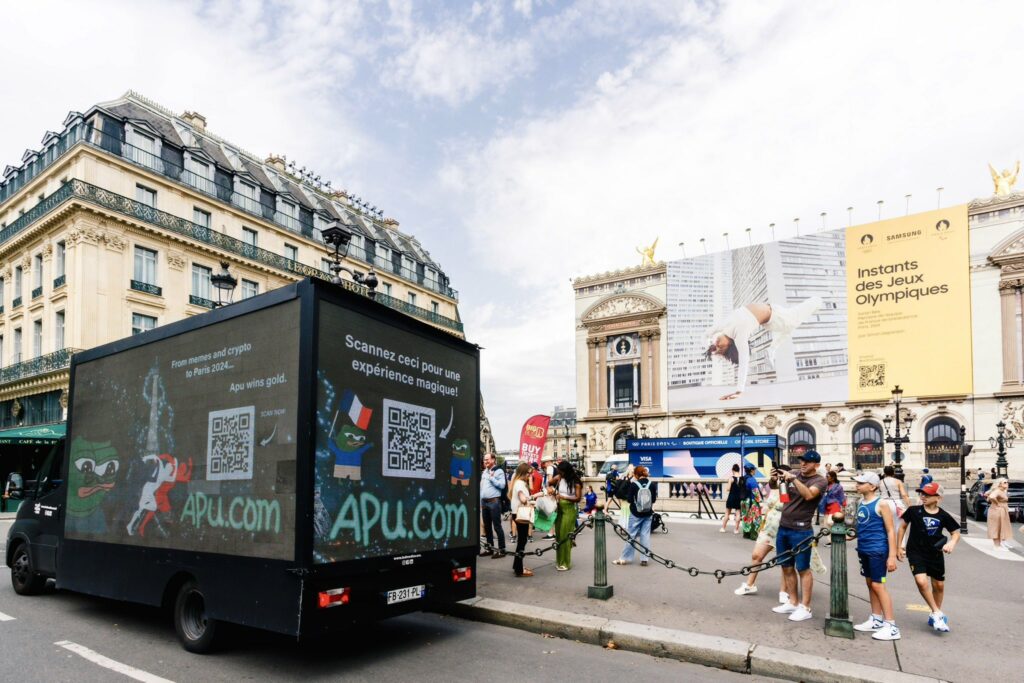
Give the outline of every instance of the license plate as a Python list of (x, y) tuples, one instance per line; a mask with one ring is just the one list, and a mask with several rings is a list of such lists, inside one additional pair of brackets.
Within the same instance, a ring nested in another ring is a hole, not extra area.
[(425, 585), (417, 585), (388, 591), (386, 603), (389, 605), (419, 599), (425, 596)]

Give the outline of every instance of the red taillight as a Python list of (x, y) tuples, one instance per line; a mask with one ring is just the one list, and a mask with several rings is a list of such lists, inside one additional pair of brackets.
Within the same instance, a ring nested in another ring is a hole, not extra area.
[(452, 578), (453, 582), (462, 582), (472, 579), (472, 567), (460, 567), (452, 570)]
[(318, 604), (320, 608), (328, 608), (348, 604), (350, 600), (351, 589), (347, 587), (343, 588), (333, 589), (319, 592), (318, 597)]

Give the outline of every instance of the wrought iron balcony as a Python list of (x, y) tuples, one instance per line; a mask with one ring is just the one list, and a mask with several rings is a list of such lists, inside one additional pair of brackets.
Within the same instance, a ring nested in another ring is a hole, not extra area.
[(0, 305), (0, 314), (3, 314), (4, 310), (4, 306), (2, 305)]
[(212, 309), (215, 307), (214, 303), (212, 300), (194, 295), (189, 295), (189, 302), (190, 304)]
[[(216, 247), (221, 251), (233, 254), (300, 277), (314, 277), (329, 282), (333, 277), (329, 273), (252, 245), (219, 232), (154, 208), (129, 198), (73, 178), (6, 228), (0, 232), (0, 243), (8, 239), (65, 202), (72, 199), (118, 213), (185, 237)], [(385, 297), (390, 301), (394, 301), (397, 305), (385, 304), (402, 311), (459, 332), (463, 332), (463, 323), (391, 298)], [(14, 301), (15, 307), (21, 303), (19, 298)], [(368, 294), (363, 287), (359, 293)]]
[(6, 383), (46, 373), (64, 369), (69, 367), (72, 355), (81, 350), (70, 348), (65, 348), (58, 351), (21, 362), (0, 369), (0, 383)]
[(66, 283), (66, 276), (67, 275), (63, 274), (54, 279), (53, 284), (53, 289), (56, 289), (65, 285)]
[(144, 292), (157, 296), (162, 296), (162, 288), (158, 286), (148, 283), (136, 280), (130, 280), (130, 286), (132, 290)]
[[(11, 182), (0, 185), (0, 205), (79, 142), (120, 157), (132, 163), (241, 209), (246, 212), (310, 239), (323, 242), (316, 228), (257, 200), (234, 191), (233, 187), (219, 184), (210, 178), (202, 176), (169, 160), (107, 134), (80, 121), (69, 127), (32, 162), (14, 176)], [(395, 268), (391, 264), (378, 263), (386, 270), (447, 297), (458, 300), (458, 291), (438, 281), (421, 276), (417, 272), (404, 267)], [(374, 259), (363, 254), (361, 249), (352, 249), (348, 257), (372, 264)], [(20, 219), (0, 233), (0, 243), (6, 241), (9, 228), (22, 221)], [(47, 208), (33, 214), (38, 205), (20, 218), (28, 218), (30, 214), (42, 215), (48, 212)], [(24, 224), (34, 222), (34, 218)]]
[(43, 295), (43, 288), (44, 287), (40, 286), (33, 289), (31, 295), (33, 300)]
[(14, 298), (12, 302), (12, 309), (14, 309), (20, 307), (22, 303), (22, 297), (18, 297)]

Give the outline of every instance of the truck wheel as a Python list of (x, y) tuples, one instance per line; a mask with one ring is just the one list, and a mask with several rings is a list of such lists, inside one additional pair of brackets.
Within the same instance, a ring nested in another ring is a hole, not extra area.
[(208, 618), (206, 610), (205, 597), (197, 582), (190, 580), (179, 589), (174, 606), (174, 622), (176, 631), (181, 644), (187, 651), (201, 654), (211, 652), (215, 647), (218, 622)]
[(14, 552), (11, 570), (12, 585), (16, 593), (23, 595), (33, 595), (41, 593), (46, 583), (45, 577), (40, 576), (34, 572), (27, 546), (22, 544)]

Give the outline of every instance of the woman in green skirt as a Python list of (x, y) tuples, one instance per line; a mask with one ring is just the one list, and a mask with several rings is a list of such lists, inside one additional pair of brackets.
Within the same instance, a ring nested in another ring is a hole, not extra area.
[(575, 470), (568, 462), (563, 460), (556, 465), (556, 474), (549, 479), (549, 493), (556, 496), (558, 501), (558, 508), (555, 526), (555, 535), (558, 546), (556, 552), (556, 570), (561, 571), (568, 571), (571, 567), (571, 559), (572, 541), (568, 539), (576, 528), (578, 517), (578, 504), (582, 496), (582, 482)]

